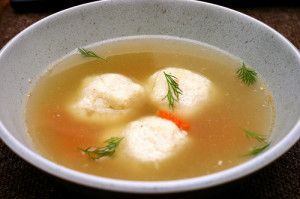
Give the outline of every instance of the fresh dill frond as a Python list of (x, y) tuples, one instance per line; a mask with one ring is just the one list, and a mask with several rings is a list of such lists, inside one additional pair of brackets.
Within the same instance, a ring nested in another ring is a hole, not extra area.
[(242, 65), (236, 72), (237, 77), (245, 84), (248, 86), (249, 86), (255, 83), (257, 79), (257, 73), (252, 69), (248, 67), (246, 67), (245, 63), (242, 63)]
[(79, 53), (84, 57), (89, 57), (94, 58), (101, 59), (105, 61), (107, 60), (99, 56), (94, 52), (83, 48), (78, 48)]
[(253, 156), (255, 156), (259, 154), (264, 151), (264, 150), (270, 146), (270, 143), (264, 143), (264, 145), (253, 148), (252, 148), (248, 154), (248, 155)]
[(260, 143), (261, 144), (251, 149), (247, 155), (254, 156), (260, 153), (265, 150), (265, 149), (269, 147), (270, 143), (269, 141), (268, 143), (266, 137), (260, 134), (253, 131), (248, 130), (244, 129), (243, 130), (248, 138), (250, 138), (254, 139)]
[(266, 137), (260, 134), (253, 131), (248, 130), (244, 129), (243, 129), (245, 133), (248, 138), (253, 138), (257, 140), (258, 142), (262, 143), (266, 143)]
[(175, 103), (176, 102), (178, 102), (179, 98), (179, 94), (180, 96), (183, 92), (182, 91), (179, 87), (178, 83), (176, 81), (177, 78), (174, 76), (165, 72), (164, 73), (166, 80), (168, 88), (167, 94), (164, 98), (164, 99), (167, 98), (169, 106), (169, 108), (174, 109)]
[(116, 149), (120, 143), (122, 141), (123, 137), (112, 137), (108, 139), (103, 143), (107, 143), (107, 145), (103, 147), (89, 147), (85, 149), (80, 149), (82, 152), (89, 156), (89, 158), (93, 159), (94, 160), (98, 159), (105, 156), (111, 156), (115, 153)]

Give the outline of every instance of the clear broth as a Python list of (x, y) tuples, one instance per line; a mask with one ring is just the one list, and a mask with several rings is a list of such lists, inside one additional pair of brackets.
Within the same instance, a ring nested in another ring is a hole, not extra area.
[[(33, 87), (27, 101), (25, 118), (29, 133), (35, 145), (43, 156), (57, 163), (76, 170), (100, 176), (132, 180), (169, 180), (201, 176), (220, 171), (242, 163), (251, 157), (245, 156), (251, 148), (258, 144), (255, 140), (247, 138), (242, 129), (249, 129), (270, 136), (274, 119), (274, 111), (272, 95), (261, 79), (251, 86), (244, 85), (236, 76), (235, 72), (241, 64), (241, 60), (217, 49), (204, 44), (173, 38), (154, 38), (131, 38), (119, 40), (114, 40), (101, 44), (95, 44), (92, 49), (102, 56), (106, 57), (107, 62), (88, 58), (83, 58), (77, 53), (69, 55), (56, 63), (41, 77)], [(120, 73), (144, 85), (148, 77), (159, 69), (168, 66), (181, 67), (204, 75), (212, 81), (218, 89), (219, 94), (213, 105), (209, 107), (189, 120), (193, 130), (187, 134), (192, 142), (180, 152), (168, 159), (157, 164), (149, 163), (142, 163), (135, 160), (122, 157), (122, 142), (113, 157), (93, 161), (80, 152), (79, 148), (83, 148), (91, 146), (103, 146), (104, 134), (108, 129), (122, 127), (128, 122), (147, 115), (155, 115), (158, 109), (149, 102), (140, 110), (139, 114), (125, 122), (110, 126), (80, 121), (73, 117), (65, 108), (77, 92), (82, 80), (87, 76), (106, 73)]]

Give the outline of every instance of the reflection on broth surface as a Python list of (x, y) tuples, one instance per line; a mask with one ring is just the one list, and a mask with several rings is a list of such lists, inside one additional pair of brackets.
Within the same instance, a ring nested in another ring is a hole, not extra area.
[[(247, 155), (252, 149), (265, 143), (271, 132), (275, 113), (271, 93), (261, 79), (248, 86), (237, 77), (236, 71), (241, 66), (242, 61), (224, 52), (207, 45), (170, 37), (134, 37), (120, 40), (114, 40), (88, 48), (106, 60), (81, 56), (78, 52), (62, 59), (40, 78), (31, 91), (26, 107), (26, 124), (30, 135), (42, 155), (57, 163), (76, 170), (101, 176), (133, 180), (168, 180), (205, 175), (235, 166), (249, 159)], [(122, 137), (112, 156), (106, 156), (93, 160), (80, 150), (89, 147), (99, 147), (107, 145), (104, 141), (112, 137)], [(181, 90), (177, 98), (173, 92), (174, 103), (172, 107), (166, 95), (169, 87), (164, 72), (171, 76)], [(149, 78), (158, 71), (163, 72), (157, 77), (154, 82)], [(182, 102), (186, 95), (196, 96), (195, 100), (190, 98)], [(156, 82), (161, 82), (157, 87), (160, 91), (154, 91)], [(160, 98), (150, 97), (156, 92)], [(261, 133), (261, 143), (256, 132)], [(205, 100), (198, 100), (200, 95)], [(183, 73), (179, 69), (189, 71)]]

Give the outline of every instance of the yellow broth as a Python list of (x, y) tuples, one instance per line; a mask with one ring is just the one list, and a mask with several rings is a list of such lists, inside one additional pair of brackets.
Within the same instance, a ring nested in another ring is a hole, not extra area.
[[(28, 98), (25, 114), (27, 128), (35, 146), (43, 156), (61, 165), (83, 172), (106, 177), (134, 180), (168, 180), (193, 177), (205, 175), (220, 171), (237, 165), (247, 161), (250, 157), (245, 155), (259, 143), (254, 139), (247, 138), (243, 129), (253, 130), (269, 137), (273, 126), (274, 114), (273, 100), (270, 92), (261, 79), (251, 86), (246, 86), (236, 76), (236, 69), (241, 66), (241, 60), (214, 48), (206, 45), (178, 39), (150, 38), (132, 38), (95, 45), (92, 49), (99, 55), (105, 57), (107, 61), (83, 57), (77, 52), (62, 59), (52, 66), (34, 85)], [(81, 83), (85, 77), (107, 73), (120, 73), (144, 85), (150, 75), (160, 69), (168, 66), (181, 67), (203, 75), (210, 79), (218, 90), (218, 98), (214, 100), (213, 104), (207, 107), (188, 121), (191, 125), (191, 130), (188, 135), (191, 142), (175, 155), (157, 164), (140, 162), (136, 160), (122, 157), (123, 150), (122, 142), (112, 157), (106, 157), (95, 161), (90, 159), (78, 149), (91, 146), (104, 146), (104, 133), (111, 128), (122, 129), (129, 122), (144, 116), (156, 115), (158, 109), (150, 103), (150, 99), (139, 111), (139, 114), (122, 122), (111, 125), (106, 125), (81, 121), (72, 116), (65, 108), (77, 94)]]

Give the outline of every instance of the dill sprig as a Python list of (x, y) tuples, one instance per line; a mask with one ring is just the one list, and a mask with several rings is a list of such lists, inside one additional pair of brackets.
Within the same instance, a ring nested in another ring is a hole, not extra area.
[(123, 137), (119, 138), (120, 137), (112, 137), (108, 139), (103, 142), (108, 144), (107, 145), (103, 147), (89, 147), (85, 149), (80, 149), (82, 152), (89, 156), (89, 158), (93, 159), (94, 160), (98, 159), (105, 156), (111, 156), (115, 153), (116, 149), (120, 143), (122, 141)]
[(179, 98), (179, 94), (180, 95), (183, 93), (181, 89), (179, 87), (178, 83), (176, 81), (177, 78), (174, 76), (165, 72), (164, 73), (166, 80), (168, 88), (167, 94), (164, 98), (164, 99), (167, 98), (169, 106), (169, 108), (174, 109), (175, 102), (178, 102)]
[(105, 61), (107, 60), (99, 56), (94, 52), (83, 48), (78, 48), (79, 53), (84, 57), (89, 57), (94, 58), (101, 59)]
[(255, 156), (259, 154), (265, 150), (265, 149), (269, 147), (270, 143), (264, 143), (264, 145), (252, 148), (249, 152), (248, 155), (253, 156)]
[(248, 130), (244, 129), (244, 131), (247, 137), (250, 138), (257, 140), (260, 144), (257, 146), (251, 149), (250, 150), (248, 154), (246, 155), (254, 156), (262, 152), (267, 148), (269, 147), (270, 143), (269, 141), (268, 143), (266, 137), (260, 134), (253, 131)]
[(252, 69), (248, 67), (246, 67), (245, 63), (242, 63), (242, 65), (236, 72), (237, 77), (245, 84), (248, 86), (249, 86), (255, 83), (257, 78), (257, 73)]
[(257, 140), (257, 141), (261, 143), (265, 143), (266, 141), (266, 137), (253, 131), (248, 130), (244, 129), (244, 131), (247, 137), (249, 138), (253, 138)]

